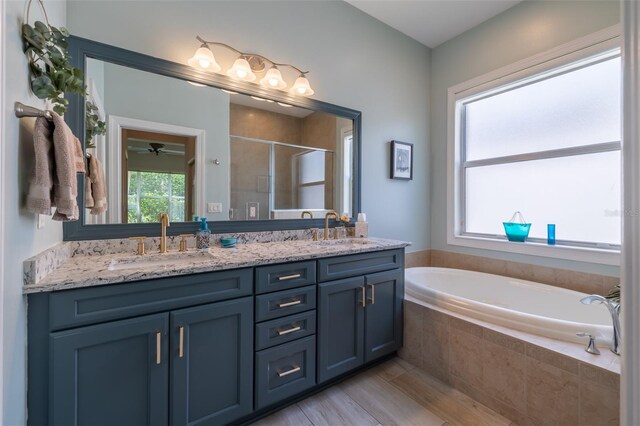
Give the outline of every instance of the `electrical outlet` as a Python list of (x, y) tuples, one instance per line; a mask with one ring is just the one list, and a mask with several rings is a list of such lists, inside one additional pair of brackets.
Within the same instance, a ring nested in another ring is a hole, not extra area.
[(207, 203), (207, 212), (210, 213), (221, 213), (222, 211), (222, 203)]
[(38, 214), (37, 223), (37, 229), (41, 229), (45, 227), (45, 223), (46, 216), (41, 214)]
[(257, 202), (250, 202), (246, 203), (246, 215), (248, 220), (257, 220), (259, 217), (259, 203)]

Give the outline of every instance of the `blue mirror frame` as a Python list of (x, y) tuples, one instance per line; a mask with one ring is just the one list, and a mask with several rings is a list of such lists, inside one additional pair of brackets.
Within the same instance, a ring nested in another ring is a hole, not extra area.
[[(206, 73), (188, 66), (71, 35), (68, 40), (72, 65), (85, 72), (87, 57), (157, 74), (269, 99), (316, 111), (328, 113), (353, 120), (353, 204), (352, 209), (354, 216), (361, 211), (361, 136), (362, 114), (358, 111), (312, 99), (296, 97), (284, 92), (274, 92), (266, 90), (257, 85), (237, 82), (223, 75)], [(160, 224), (113, 224), (93, 225), (84, 223), (84, 175), (78, 175), (78, 204), (80, 208), (80, 217), (78, 221), (63, 223), (63, 240), (68, 241), (79, 240), (124, 238), (132, 236), (159, 236)], [(214, 233), (229, 233), (300, 229), (324, 226), (324, 219), (279, 219), (273, 220), (239, 221), (210, 221), (209, 226)], [(64, 118), (72, 131), (78, 135), (84, 147), (84, 97), (77, 94), (68, 94), (69, 106)], [(193, 222), (177, 222), (167, 229), (168, 235), (173, 235), (196, 232), (198, 225)]]

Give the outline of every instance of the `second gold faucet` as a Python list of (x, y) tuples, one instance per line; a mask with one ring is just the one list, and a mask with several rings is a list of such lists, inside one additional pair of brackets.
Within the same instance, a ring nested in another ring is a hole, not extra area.
[[(330, 216), (333, 216), (336, 221), (339, 217), (339, 215), (334, 211), (330, 211), (325, 214), (325, 221), (324, 236), (324, 240), (328, 240), (329, 238), (328, 236), (329, 232), (328, 221)], [(337, 231), (335, 235), (334, 234), (334, 239), (337, 239)]]
[(160, 213), (159, 219), (161, 226), (160, 254), (164, 254), (167, 253), (166, 230), (166, 228), (170, 226), (170, 221), (168, 213)]

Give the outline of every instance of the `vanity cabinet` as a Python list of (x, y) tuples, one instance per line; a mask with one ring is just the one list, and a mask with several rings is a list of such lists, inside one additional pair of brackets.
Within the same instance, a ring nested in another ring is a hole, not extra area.
[(312, 391), (400, 348), (402, 341), (402, 316), (404, 249), (395, 249), (344, 256), (138, 281), (126, 283), (32, 294), (28, 295), (28, 425), (216, 425), (242, 423)]
[[(230, 271), (198, 274), (108, 286), (29, 295), (29, 352), (28, 424), (33, 425), (225, 425), (253, 412), (253, 343), (254, 313), (252, 268)], [(242, 297), (208, 303), (212, 300), (229, 299), (229, 295)]]
[[(159, 314), (51, 333), (51, 390), (49, 402), (50, 420), (40, 424), (65, 425), (86, 425), (105, 426), (135, 424), (168, 425), (169, 402), (168, 387), (168, 314)], [(34, 387), (30, 382), (29, 392)], [(30, 412), (29, 422), (33, 424)]]
[[(402, 306), (404, 295), (404, 251), (377, 252), (374, 256), (358, 255), (320, 260), (320, 277), (327, 279), (352, 275), (365, 274), (348, 278), (320, 283), (318, 293), (318, 382), (321, 383), (338, 376), (371, 361), (394, 352), (402, 346)], [(369, 273), (366, 272), (391, 269), (383, 272)]]
[(253, 388), (253, 305), (251, 296), (239, 299), (175, 311), (170, 313), (170, 374), (171, 425), (213, 425), (226, 424), (251, 412), (253, 408), (252, 392)]

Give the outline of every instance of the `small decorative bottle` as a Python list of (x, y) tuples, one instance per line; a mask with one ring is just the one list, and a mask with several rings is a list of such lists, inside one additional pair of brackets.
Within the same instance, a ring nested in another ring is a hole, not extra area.
[(355, 237), (358, 238), (367, 238), (368, 236), (368, 224), (366, 221), (366, 217), (365, 213), (359, 213), (357, 222), (355, 224)]
[(208, 249), (210, 245), (210, 239), (211, 231), (208, 229), (207, 218), (202, 216), (201, 221), (200, 229), (196, 233), (196, 245), (197, 249), (204, 250)]

